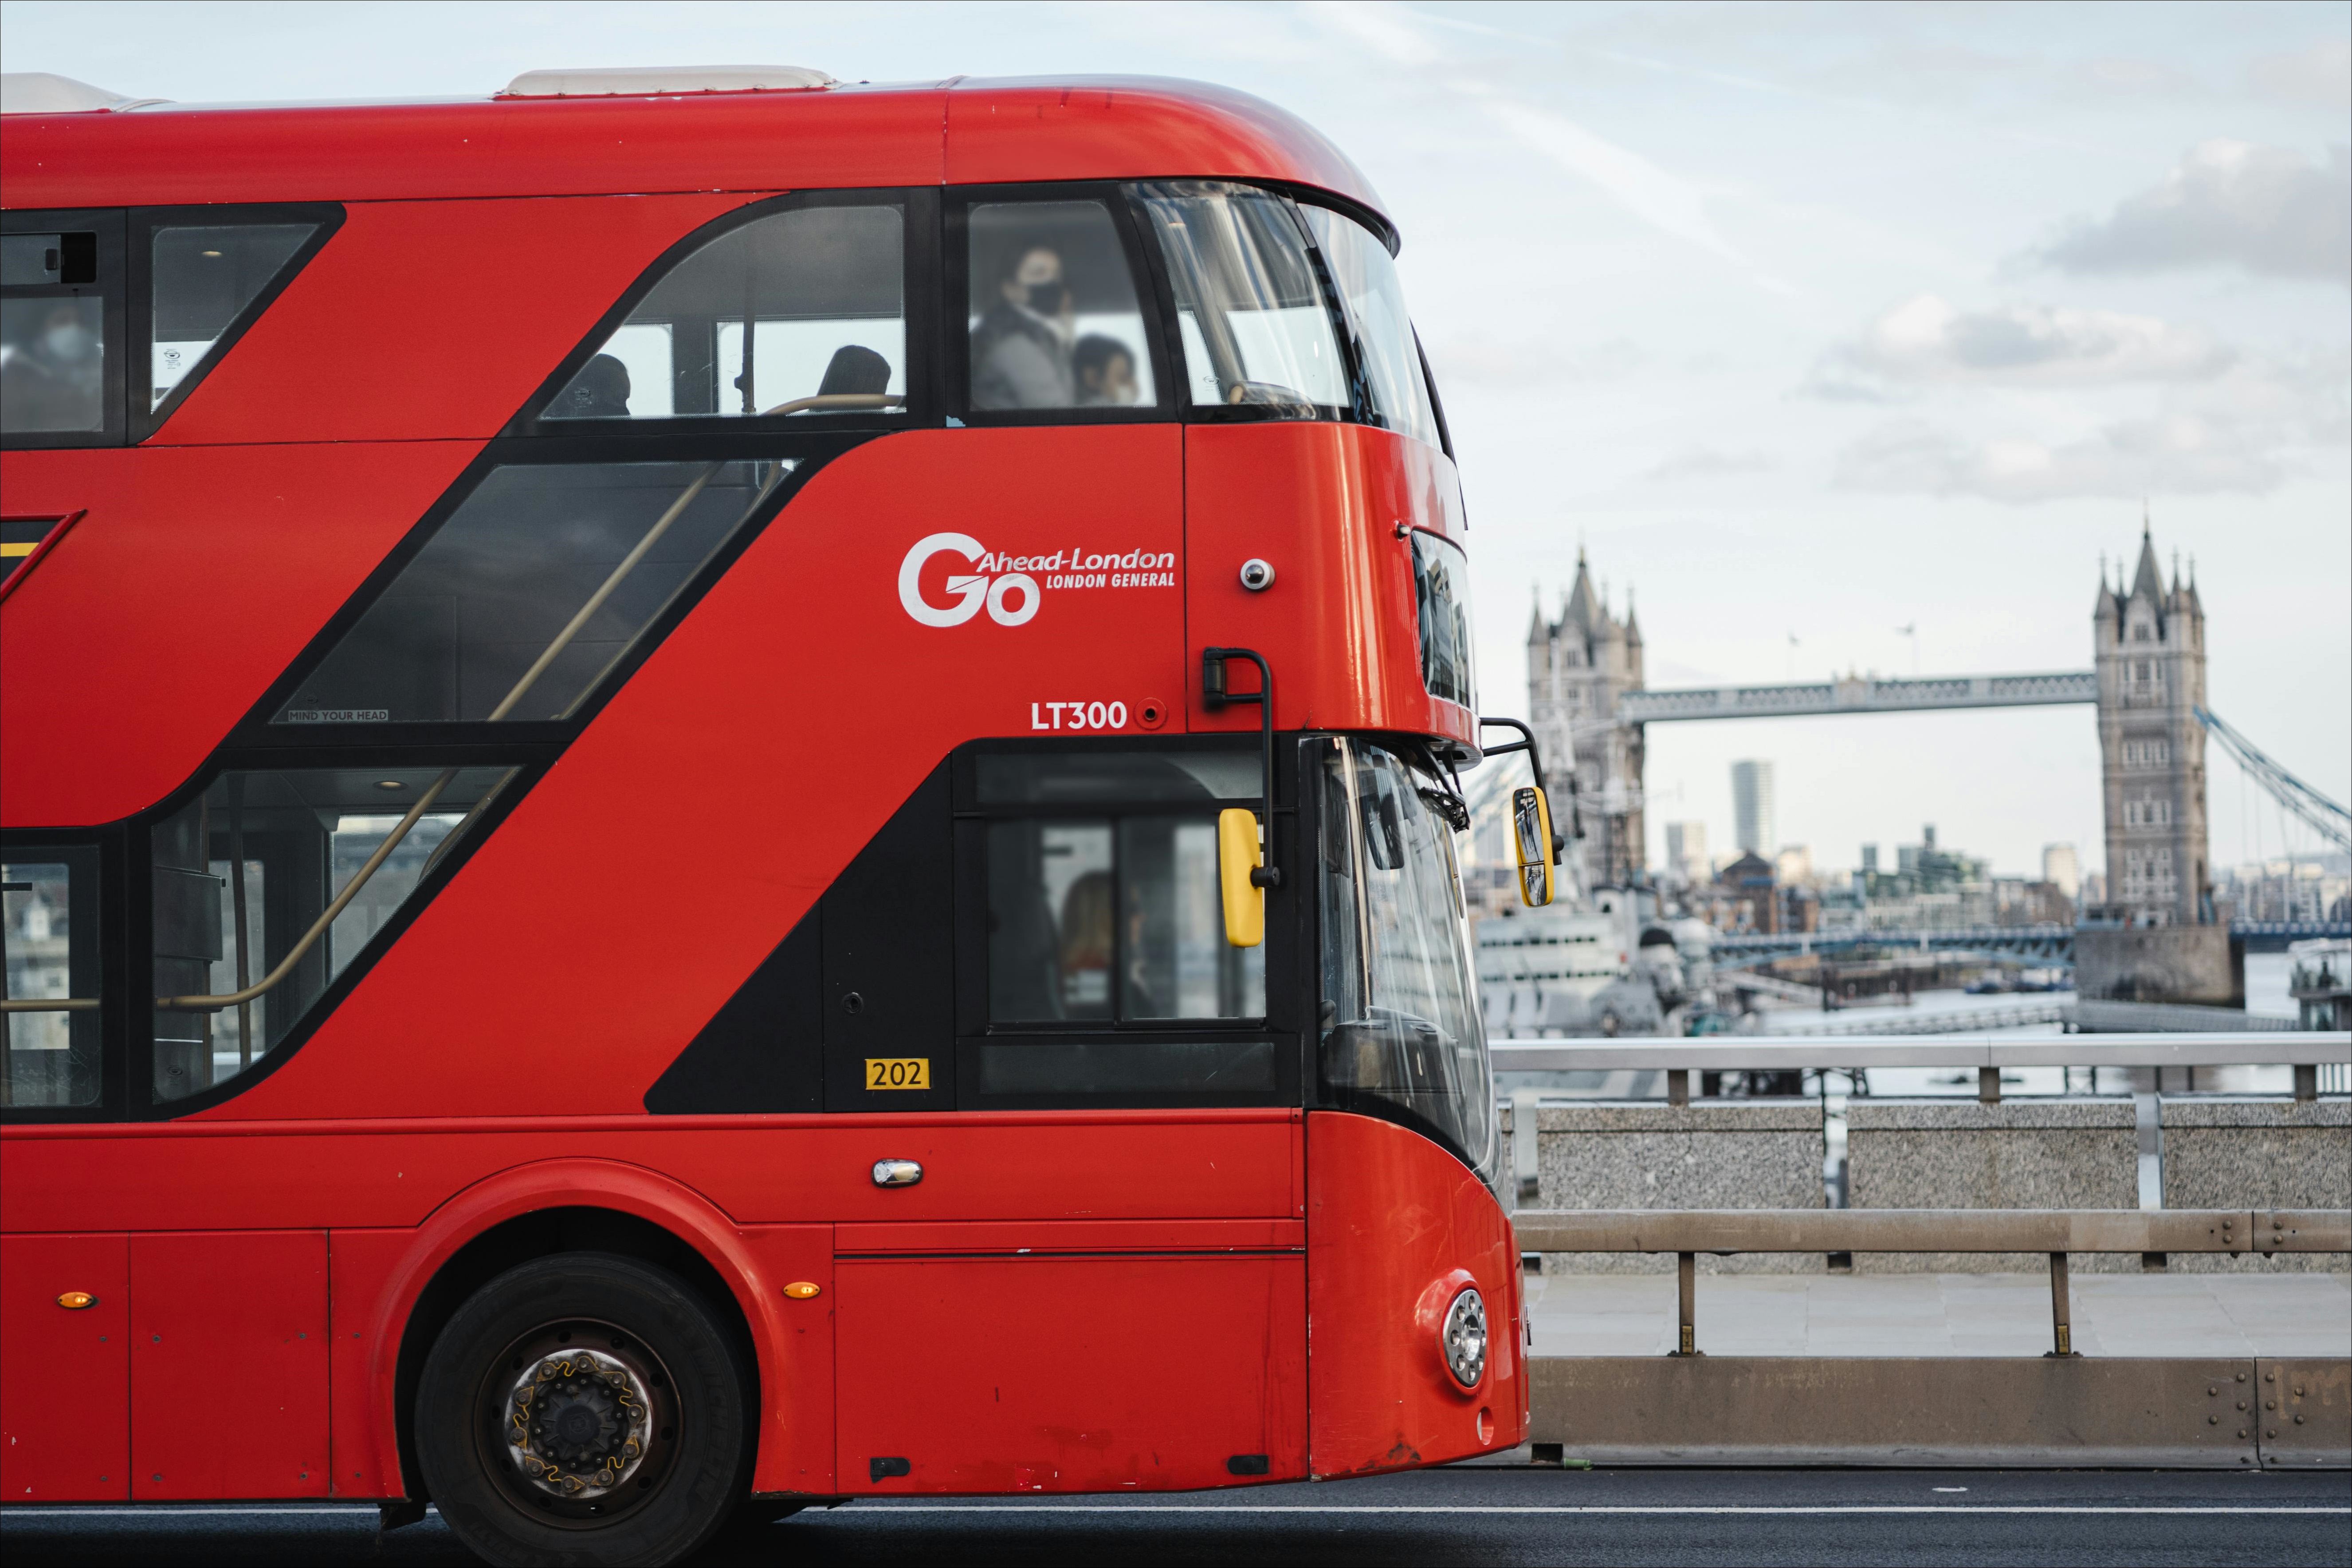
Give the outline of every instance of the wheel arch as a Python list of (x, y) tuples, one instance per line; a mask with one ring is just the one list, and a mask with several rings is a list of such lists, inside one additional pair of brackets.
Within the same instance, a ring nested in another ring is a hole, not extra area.
[(520, 1261), (577, 1249), (614, 1252), (667, 1269), (702, 1293), (740, 1338), (755, 1378), (751, 1398), (761, 1444), (768, 1439), (763, 1389), (781, 1386), (774, 1358), (781, 1328), (775, 1296), (736, 1224), (698, 1192), (651, 1169), (616, 1161), (568, 1157), (516, 1166), (485, 1178), (446, 1200), (418, 1228), (415, 1242), (382, 1292), (373, 1316), (368, 1372), (372, 1410), (368, 1426), (383, 1458), (381, 1471), (407, 1498), (425, 1496), (414, 1437), (414, 1400), (425, 1357), (452, 1314), (481, 1285)]

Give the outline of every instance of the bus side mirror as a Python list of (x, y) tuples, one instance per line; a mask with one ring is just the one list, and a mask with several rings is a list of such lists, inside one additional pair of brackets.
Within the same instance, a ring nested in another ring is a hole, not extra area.
[(1265, 893), (1252, 874), (1263, 865), (1256, 814), (1244, 808), (1232, 808), (1221, 811), (1218, 823), (1219, 869), (1225, 936), (1231, 947), (1254, 947), (1263, 943), (1265, 923)]
[(1529, 908), (1546, 907), (1553, 901), (1554, 890), (1552, 869), (1554, 839), (1547, 795), (1542, 789), (1531, 786), (1516, 789), (1513, 799), (1513, 825), (1522, 901)]

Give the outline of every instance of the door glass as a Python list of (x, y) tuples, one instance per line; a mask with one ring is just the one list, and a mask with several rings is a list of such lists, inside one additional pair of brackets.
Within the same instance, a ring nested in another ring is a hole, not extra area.
[(312, 224), (159, 227), (153, 237), (153, 308), (150, 409), (160, 407), (174, 387), (205, 359), (215, 344), (317, 228)]
[(1213, 820), (1133, 816), (1120, 821), (1118, 854), (1121, 903), (1120, 1017), (1125, 1019), (1257, 1018), (1265, 1014), (1264, 947), (1234, 948), (1224, 939), (1216, 825)]
[(970, 407), (982, 411), (1146, 407), (1158, 403), (1135, 282), (1117, 229), (1105, 204), (1097, 201), (991, 204), (973, 207), (969, 219)]
[(903, 411), (907, 391), (902, 213), (895, 204), (797, 207), (744, 224), (698, 247), (667, 273), (541, 415), (545, 420), (630, 420), (770, 414), (802, 416)]
[(12, 1008), (5, 1013), (6, 1064), (0, 1084), (0, 1105), (21, 1107), (96, 1104), (100, 1092), (100, 953), (96, 906), (97, 851), (79, 847), (31, 850), (0, 866), (0, 952), (5, 952), (5, 998), (13, 1004), (29, 1004), (28, 1011)]
[(1113, 932), (1111, 829), (1108, 823), (1017, 821), (992, 822), (989, 829), (991, 1017), (1006, 1022), (1110, 1019)]
[[(229, 772), (153, 831), (154, 1099), (173, 1101), (231, 1080), (259, 1063), (414, 892), (420, 880), (512, 774), (511, 768), (383, 768)], [(345, 893), (350, 895), (330, 920), (327, 913)]]

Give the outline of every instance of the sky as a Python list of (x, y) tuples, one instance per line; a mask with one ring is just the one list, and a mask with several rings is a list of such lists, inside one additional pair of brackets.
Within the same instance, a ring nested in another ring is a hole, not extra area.
[[(1524, 643), (1533, 595), (1555, 613), (1581, 549), (1617, 608), (1637, 602), (1653, 687), (1819, 677), (1833, 671), (1969, 674), (2087, 668), (2100, 564), (2136, 557), (2144, 513), (2167, 569), (2191, 564), (2208, 614), (2210, 706), (2283, 764), (2339, 801), (2352, 795), (2352, 6), (2331, 5), (1091, 5), (103, 4), (0, 0), (0, 46), (12, 70), (48, 69), (124, 93), (190, 101), (485, 94), (526, 68), (732, 62), (809, 64), (848, 80), (1110, 72), (1194, 77), (1262, 95), (1318, 125), (1365, 169), (1405, 235), (1399, 265), (1449, 412), (1469, 507), (1485, 710), (1525, 712)], [(2100, 866), (2098, 751), (2089, 708), (1651, 726), (1650, 860), (1662, 864), (1664, 822), (1693, 820), (1730, 843), (1732, 759), (1776, 762), (1780, 837), (1829, 868), (1856, 865), (1859, 844), (1916, 841), (1922, 823), (2006, 873), (2037, 872), (2044, 843), (2071, 841)], [(2216, 864), (2316, 846), (2212, 748), (2210, 803)]]

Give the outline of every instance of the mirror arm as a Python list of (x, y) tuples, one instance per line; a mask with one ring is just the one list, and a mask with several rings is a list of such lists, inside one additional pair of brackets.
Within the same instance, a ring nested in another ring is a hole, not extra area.
[(1490, 717), (1481, 716), (1477, 721), (1481, 727), (1505, 727), (1516, 731), (1523, 737), (1520, 741), (1496, 747), (1481, 747), (1482, 752), (1488, 757), (1521, 751), (1528, 752), (1535, 785), (1549, 793), (1538, 748), (1530, 727), (1521, 721), (1507, 717)]
[[(1255, 704), (1261, 711), (1264, 863), (1251, 872), (1252, 884), (1263, 888), (1279, 887), (1282, 874), (1274, 863), (1274, 810), (1275, 779), (1273, 736), (1272, 677), (1267, 661), (1259, 653), (1244, 648), (1203, 647), (1202, 667), (1202, 698), (1203, 706), (1213, 712), (1228, 706)], [(1245, 660), (1255, 666), (1260, 675), (1260, 688), (1255, 693), (1232, 693), (1227, 687), (1227, 663), (1234, 659)]]
[[(1477, 720), (1481, 727), (1505, 727), (1517, 732), (1524, 739), (1496, 747), (1482, 747), (1484, 754), (1490, 757), (1525, 750), (1528, 754), (1535, 785), (1549, 795), (1538, 744), (1529, 727), (1522, 721), (1507, 717), (1482, 716)], [(1570, 823), (1576, 836), (1581, 838), (1580, 819), (1576, 800), (1576, 780), (1572, 772), (1569, 779)], [(1554, 863), (1559, 863), (1567, 841), (1559, 831), (1555, 822), (1552, 849)]]

